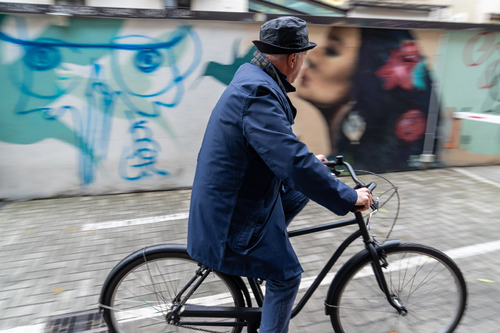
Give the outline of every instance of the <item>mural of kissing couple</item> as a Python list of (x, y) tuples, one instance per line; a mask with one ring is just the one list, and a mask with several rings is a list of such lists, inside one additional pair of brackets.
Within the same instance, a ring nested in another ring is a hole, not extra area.
[[(372, 171), (386, 171), (411, 169), (419, 166), (419, 157), (423, 152), (432, 88), (427, 61), (419, 42), (407, 30), (367, 29), (344, 27), (331, 27), (318, 41), (319, 46), (308, 53), (299, 82), (296, 81), (297, 91), (294, 101), (297, 105), (300, 113), (297, 119), (296, 131), (299, 137), (308, 144), (311, 150), (325, 151), (330, 156), (341, 154), (357, 168)], [(431, 153), (435, 153), (435, 139), (431, 146)], [(316, 115), (317, 119), (315, 126), (310, 121)], [(326, 127), (321, 137), (321, 129)]]

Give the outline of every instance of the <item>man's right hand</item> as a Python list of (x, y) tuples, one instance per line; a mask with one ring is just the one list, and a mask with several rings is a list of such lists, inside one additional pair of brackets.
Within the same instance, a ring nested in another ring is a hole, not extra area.
[(358, 196), (355, 206), (360, 206), (360, 210), (359, 208), (358, 211), (364, 211), (370, 208), (371, 205), (374, 199), (373, 198), (370, 192), (367, 188), (360, 188), (355, 190), (356, 191)]

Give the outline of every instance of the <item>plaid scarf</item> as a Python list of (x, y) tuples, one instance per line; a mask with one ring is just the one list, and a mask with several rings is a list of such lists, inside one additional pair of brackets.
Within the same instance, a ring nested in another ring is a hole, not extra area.
[(292, 92), (296, 90), (287, 80), (286, 82), (286, 76), (277, 69), (261, 52), (257, 50), (253, 53), (254, 57), (251, 62), (251, 63), (260, 67), (269, 75), (273, 78), (273, 79), (285, 93)]

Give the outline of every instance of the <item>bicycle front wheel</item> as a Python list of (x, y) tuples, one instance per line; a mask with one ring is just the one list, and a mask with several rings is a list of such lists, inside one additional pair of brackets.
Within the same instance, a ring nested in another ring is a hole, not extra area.
[(372, 260), (368, 255), (354, 265), (339, 283), (331, 301), (327, 306), (331, 307), (331, 321), (335, 332), (351, 333), (388, 332), (404, 333), (409, 332), (422, 333), (453, 332), (460, 320), (465, 310), (467, 293), (466, 286), (463, 276), (456, 264), (442, 252), (429, 247), (413, 244), (400, 244), (400, 246), (384, 250), (387, 256), (388, 267), (382, 269), (390, 292), (407, 310), (407, 314), (400, 314), (388, 302), (385, 295), (380, 289), (372, 269)]
[[(166, 316), (176, 305), (175, 297), (194, 276), (199, 267), (197, 262), (191, 259), (185, 251), (166, 251), (142, 256), (133, 260), (117, 272), (110, 282), (102, 297), (103, 316), (111, 333), (138, 333), (193, 332), (192, 328), (173, 325), (166, 323)], [(191, 305), (244, 307), (245, 303), (241, 291), (233, 279), (226, 275), (213, 271), (198, 288), (186, 303)], [(188, 318), (192, 321), (202, 322), (208, 325), (197, 324), (194, 328), (204, 330), (208, 329), (223, 332), (240, 333), (243, 327), (230, 326), (231, 322), (237, 321), (237, 319), (211, 318)], [(227, 326), (215, 327), (213, 321), (224, 322)]]

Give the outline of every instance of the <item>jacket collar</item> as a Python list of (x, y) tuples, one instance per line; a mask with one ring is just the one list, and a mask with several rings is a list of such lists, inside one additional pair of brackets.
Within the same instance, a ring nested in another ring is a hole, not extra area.
[(291, 102), (287, 95), (287, 93), (296, 91), (296, 88), (287, 81), (287, 76), (277, 69), (259, 50), (254, 52), (254, 57), (251, 62), (251, 63), (260, 67), (269, 75), (273, 78), (273, 80), (277, 83), (284, 93), (291, 108), (294, 119), (296, 117), (297, 111)]
[(296, 91), (296, 88), (287, 81), (287, 76), (280, 71), (259, 51), (254, 51), (254, 57), (251, 62), (251, 63), (256, 65), (260, 67), (277, 82), (280, 87), (285, 93), (294, 92)]

